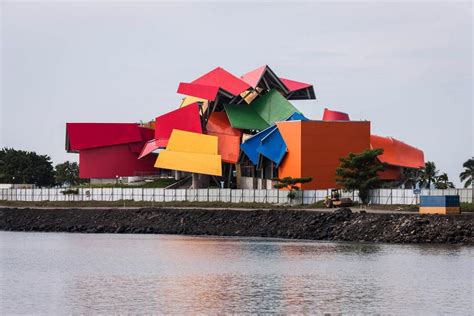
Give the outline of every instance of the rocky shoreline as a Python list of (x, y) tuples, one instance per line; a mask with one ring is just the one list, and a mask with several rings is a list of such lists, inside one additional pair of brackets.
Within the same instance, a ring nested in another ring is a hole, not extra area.
[(202, 235), (266, 237), (316, 240), (398, 243), (459, 243), (474, 246), (474, 236), (473, 231), (474, 215), (453, 215), (449, 216), (409, 214), (381, 214), (352, 212), (349, 208), (340, 209), (330, 212), (324, 212), (301, 210), (251, 210), (150, 208), (134, 209), (76, 209), (72, 208), (62, 209), (4, 208), (0, 210), (0, 230), (7, 231), (69, 232), (84, 233), (125, 233)]

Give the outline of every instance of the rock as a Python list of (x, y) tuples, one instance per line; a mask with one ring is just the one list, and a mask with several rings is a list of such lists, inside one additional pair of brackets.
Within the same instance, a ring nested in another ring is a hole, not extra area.
[(111, 232), (118, 233), (161, 233), (172, 234), (246, 236), (278, 237), (299, 239), (356, 241), (360, 240), (376, 242), (418, 243), (438, 243), (453, 242), (474, 245), (473, 229), (474, 216), (461, 214), (457, 216), (441, 216), (410, 214), (379, 214), (360, 212), (354, 213), (350, 208), (342, 208), (326, 212), (305, 211), (294, 209), (254, 210), (236, 211), (228, 209), (217, 210), (195, 209), (184, 210), (171, 208), (132, 210), (118, 208), (116, 209), (90, 209), (86, 210), (76, 209), (27, 209), (4, 209), (0, 221), (0, 230), (17, 231), (59, 231), (101, 233)]
[(119, 226), (115, 231), (114, 233), (123, 233), (125, 231), (125, 227), (123, 226)]

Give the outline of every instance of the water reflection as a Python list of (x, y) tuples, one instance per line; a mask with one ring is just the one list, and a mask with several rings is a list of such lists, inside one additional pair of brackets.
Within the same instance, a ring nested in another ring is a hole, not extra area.
[(472, 310), (472, 267), (473, 249), (468, 247), (413, 246), (292, 241), (244, 238), (222, 238), (142, 235), (104, 235), (17, 233), (1, 233), (1, 313), (67, 313), (122, 313), (266, 313), (312, 313), (316, 312), (345, 313), (468, 313)]

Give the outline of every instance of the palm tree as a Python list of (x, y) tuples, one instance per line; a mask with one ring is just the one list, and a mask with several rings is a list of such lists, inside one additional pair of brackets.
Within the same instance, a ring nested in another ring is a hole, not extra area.
[(462, 183), (465, 181), (464, 186), (464, 188), (468, 188), (469, 186), (473, 185), (474, 165), (474, 159), (472, 157), (465, 162), (464, 161), (463, 167), (465, 168), (463, 172), (461, 172), (459, 176)]
[(431, 189), (431, 184), (436, 182), (436, 178), (439, 171), (437, 170), (434, 162), (429, 161), (425, 163), (425, 167), (423, 169), (422, 167), (422, 172), (420, 182), (420, 187), (424, 186), (429, 189), (430, 187)]
[(449, 180), (447, 173), (444, 173), (439, 176), (437, 176), (434, 185), (436, 189), (442, 189), (455, 188), (454, 184), (451, 182)]
[(421, 179), (422, 171), (421, 169), (407, 168), (402, 168), (402, 177), (401, 184), (406, 188), (415, 188), (417, 183), (419, 183)]

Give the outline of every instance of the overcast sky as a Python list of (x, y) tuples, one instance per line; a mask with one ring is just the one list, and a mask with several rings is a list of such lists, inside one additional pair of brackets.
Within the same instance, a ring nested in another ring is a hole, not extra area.
[(1, 1), (1, 66), (0, 146), (12, 147), (50, 155), (55, 163), (78, 159), (78, 155), (65, 153), (65, 122), (131, 122), (146, 121), (177, 107), (181, 98), (176, 92), (179, 81), (189, 82), (218, 65), (237, 75), (267, 63), (278, 75), (314, 84), (318, 100), (293, 102), (309, 118), (320, 119), (325, 107), (349, 113), (352, 119), (370, 120), (372, 133), (397, 138), (424, 150), (426, 160), (432, 161), (456, 183), (464, 161), (473, 155), (472, 54), (472, 6), (471, 2), (443, 3), (341, 3), (227, 3), (129, 3), (99, 2), (77, 3), (15, 2)]

